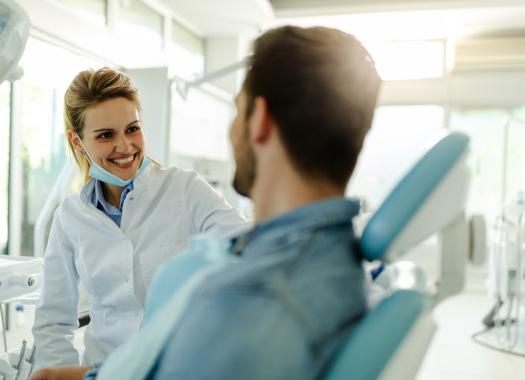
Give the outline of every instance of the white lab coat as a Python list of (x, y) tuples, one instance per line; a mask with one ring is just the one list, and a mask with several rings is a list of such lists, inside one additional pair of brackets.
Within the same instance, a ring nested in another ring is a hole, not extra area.
[(155, 271), (162, 262), (179, 252), (186, 246), (190, 235), (213, 230), (221, 236), (231, 236), (244, 230), (250, 226), (236, 209), (231, 208), (224, 199), (194, 172), (187, 172), (174, 168), (164, 169), (152, 164), (134, 180), (134, 189), (128, 194), (124, 203), (120, 228), (107, 216), (91, 204), (91, 195), (94, 189), (94, 180), (87, 183), (79, 194), (73, 194), (65, 198), (55, 213), (46, 251), (43, 275), (42, 293), (37, 306), (33, 331), (37, 351), (36, 362), (38, 367), (79, 365), (79, 354), (73, 346), (74, 330), (78, 327), (79, 281), (83, 284), (89, 296), (91, 321), (84, 334), (85, 351), (82, 363), (87, 365), (102, 361), (115, 349), (139, 330), (143, 321), (145, 294)]

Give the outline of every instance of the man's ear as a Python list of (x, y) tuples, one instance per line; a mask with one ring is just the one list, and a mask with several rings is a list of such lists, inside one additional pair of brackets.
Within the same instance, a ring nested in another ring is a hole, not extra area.
[(256, 96), (254, 102), (253, 109), (248, 121), (248, 125), (250, 133), (250, 141), (253, 143), (261, 143), (266, 141), (270, 137), (273, 130), (273, 119), (269, 111), (267, 102), (265, 98), (260, 96)]

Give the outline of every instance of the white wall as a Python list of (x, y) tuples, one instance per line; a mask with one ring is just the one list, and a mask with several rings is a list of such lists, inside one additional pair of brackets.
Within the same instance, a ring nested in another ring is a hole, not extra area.
[(141, 117), (144, 125), (148, 152), (153, 158), (163, 165), (167, 165), (169, 161), (170, 119), (171, 87), (171, 83), (168, 77), (168, 67), (161, 67), (159, 68), (133, 69), (126, 71), (139, 91), (142, 108)]
[[(241, 37), (224, 37), (208, 38), (206, 46), (206, 72), (211, 73), (233, 64), (243, 59), (246, 54), (246, 43)], [(244, 70), (237, 70), (211, 82), (214, 85), (232, 94), (234, 94), (238, 89), (244, 75)]]
[(479, 72), (455, 74), (435, 79), (404, 81), (388, 81), (383, 83), (379, 100), (380, 105), (402, 105), (435, 104), (480, 107), (511, 107), (525, 104), (525, 71), (517, 71), (501, 72)]

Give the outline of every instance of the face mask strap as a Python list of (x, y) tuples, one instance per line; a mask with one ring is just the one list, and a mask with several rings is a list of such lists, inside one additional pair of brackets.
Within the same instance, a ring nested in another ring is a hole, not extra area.
[(93, 159), (90, 156), (85, 146), (82, 141), (82, 140), (78, 134), (79, 133), (75, 133), (75, 134), (78, 139), (83, 150), (83, 153), (81, 151), (81, 153), (88, 157), (87, 158), (91, 165), (95, 164), (94, 163)]
[(142, 130), (143, 142), (144, 140), (143, 150), (144, 156), (143, 154), (143, 159), (147, 157), (152, 161), (151, 156), (149, 153), (149, 145), (145, 134)]

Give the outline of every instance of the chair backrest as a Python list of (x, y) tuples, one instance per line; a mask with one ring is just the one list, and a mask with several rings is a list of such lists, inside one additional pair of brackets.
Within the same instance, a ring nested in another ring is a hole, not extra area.
[[(468, 150), (469, 138), (464, 134), (452, 133), (441, 140), (423, 156), (394, 189), (372, 217), (365, 228), (359, 242), (359, 247), (363, 256), (369, 261), (378, 260), (391, 261), (433, 233), (440, 231), (455, 223), (464, 210), (468, 185), (469, 173), (465, 163)], [(329, 369), (326, 373), (325, 380), (341, 380), (345, 379), (366, 380), (381, 378), (399, 378), (399, 367), (404, 374), (403, 379), (414, 377), (426, 347), (431, 339), (435, 327), (433, 321), (425, 324), (426, 334), (421, 334), (427, 341), (418, 343), (418, 347), (424, 347), (415, 354), (404, 349), (403, 360), (412, 354), (416, 358), (408, 362), (414, 368), (405, 368), (392, 365), (391, 361), (410, 333), (416, 322), (423, 320), (432, 305), (430, 295), (413, 290), (396, 290), (365, 315), (351, 333), (335, 357)], [(390, 377), (384, 375), (385, 368), (389, 368)]]
[(432, 234), (440, 230), (461, 213), (464, 209), (469, 179), (469, 173), (465, 161), (468, 151), (469, 137), (460, 133), (452, 133), (443, 138), (429, 150), (401, 180), (370, 219), (363, 232), (359, 244), (362, 255), (370, 261), (376, 260), (391, 261)]
[(400, 290), (387, 297), (366, 315), (359, 323), (358, 327), (351, 331), (346, 343), (338, 353), (337, 358), (326, 375), (325, 380), (371, 380), (379, 377), (388, 363), (392, 355), (404, 340), (407, 332), (428, 306), (426, 297), (417, 291), (409, 290)]

